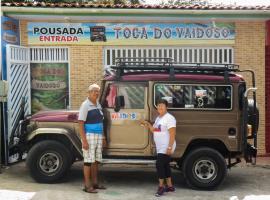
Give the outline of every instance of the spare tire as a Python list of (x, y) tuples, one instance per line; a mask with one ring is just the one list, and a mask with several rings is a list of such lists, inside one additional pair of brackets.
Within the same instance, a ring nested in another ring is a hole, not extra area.
[(247, 110), (248, 114), (248, 124), (252, 125), (252, 133), (256, 133), (258, 132), (259, 124), (259, 111), (257, 103), (256, 104), (255, 113), (254, 110), (254, 100), (252, 99), (248, 99), (248, 106)]

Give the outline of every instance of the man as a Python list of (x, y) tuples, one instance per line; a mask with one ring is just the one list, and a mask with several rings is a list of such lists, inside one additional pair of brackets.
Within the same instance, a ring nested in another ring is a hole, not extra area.
[(84, 191), (90, 193), (97, 193), (97, 189), (106, 189), (105, 187), (98, 184), (98, 165), (102, 160), (102, 146), (105, 145), (105, 139), (103, 136), (103, 119), (104, 119), (101, 106), (98, 101), (99, 96), (100, 92), (100, 87), (96, 84), (91, 84), (88, 89), (88, 97), (82, 104), (80, 108), (79, 115), (79, 130), (81, 138), (82, 144), (82, 148), (84, 160), (84, 165), (83, 169), (84, 177), (84, 185), (85, 183)]

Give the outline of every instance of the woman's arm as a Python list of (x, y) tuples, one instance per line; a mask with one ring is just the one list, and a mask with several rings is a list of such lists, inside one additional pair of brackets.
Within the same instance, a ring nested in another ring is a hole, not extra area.
[(176, 128), (175, 127), (171, 127), (173, 128), (168, 129), (170, 137), (169, 139), (169, 143), (167, 151), (167, 154), (170, 155), (172, 154), (172, 149), (175, 139), (176, 132)]
[(154, 128), (150, 122), (143, 120), (145, 121), (141, 121), (141, 124), (148, 128), (149, 128), (150, 132), (153, 133), (154, 132)]

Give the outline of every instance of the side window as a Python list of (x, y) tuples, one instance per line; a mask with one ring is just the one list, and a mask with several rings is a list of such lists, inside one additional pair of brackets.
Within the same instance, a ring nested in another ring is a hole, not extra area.
[(120, 84), (110, 84), (105, 98), (105, 103), (104, 107), (110, 108), (114, 108), (115, 104), (115, 97), (118, 96), (123, 96), (125, 101), (125, 109), (144, 109), (145, 88), (145, 87), (141, 85), (131, 84), (124, 85)]
[(120, 96), (124, 96), (125, 103), (125, 107), (123, 108), (130, 109), (144, 109), (144, 102), (145, 90), (144, 92), (145, 87), (140, 85), (120, 85), (118, 88), (118, 95)]
[(191, 85), (169, 84), (156, 84), (154, 87), (155, 103), (159, 99), (166, 99), (169, 104), (169, 108), (190, 109), (232, 109), (232, 90), (231, 86), (223, 86), (201, 85)]

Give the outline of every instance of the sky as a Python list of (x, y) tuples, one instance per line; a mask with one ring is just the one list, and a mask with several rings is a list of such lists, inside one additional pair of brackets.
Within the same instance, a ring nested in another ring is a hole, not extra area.
[[(241, 5), (245, 5), (245, 6), (249, 5), (253, 6), (260, 5), (269, 5), (270, 7), (270, 0), (221, 0), (223, 1), (219, 0), (208, 0), (210, 3), (215, 4), (219, 4), (221, 3), (227, 5), (234, 5), (232, 4)], [(148, 4), (158, 4), (162, 1), (160, 0), (145, 0), (145, 3)]]

